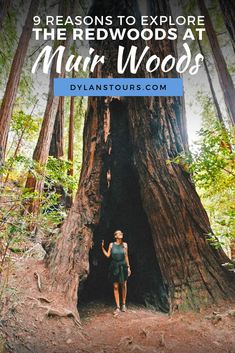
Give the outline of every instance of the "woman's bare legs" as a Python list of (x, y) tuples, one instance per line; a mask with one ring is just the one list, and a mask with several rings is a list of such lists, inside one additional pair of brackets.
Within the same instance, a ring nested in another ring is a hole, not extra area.
[(126, 303), (127, 289), (127, 281), (123, 281), (125, 282), (122, 282), (122, 304), (125, 305)]
[(120, 304), (119, 293), (119, 284), (118, 282), (114, 282), (113, 284), (114, 292), (114, 296), (116, 304), (117, 307), (120, 308)]

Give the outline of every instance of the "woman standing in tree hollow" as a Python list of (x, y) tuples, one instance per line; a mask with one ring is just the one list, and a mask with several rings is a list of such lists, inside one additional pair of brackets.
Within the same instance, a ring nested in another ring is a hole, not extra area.
[(116, 308), (114, 312), (115, 316), (120, 313), (119, 284), (120, 282), (122, 289), (122, 307), (121, 309), (124, 313), (126, 310), (126, 306), (127, 284), (127, 279), (131, 274), (130, 266), (129, 262), (128, 253), (128, 248), (127, 243), (123, 242), (123, 233), (119, 230), (114, 232), (115, 242), (110, 243), (107, 252), (104, 248), (104, 240), (102, 240), (102, 250), (105, 256), (108, 257), (112, 256), (112, 260), (109, 267), (108, 276), (113, 283), (114, 292), (114, 296), (116, 304)]

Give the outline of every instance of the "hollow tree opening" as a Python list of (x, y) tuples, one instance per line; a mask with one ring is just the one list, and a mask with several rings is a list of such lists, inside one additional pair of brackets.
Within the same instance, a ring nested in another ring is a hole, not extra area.
[(129, 250), (129, 257), (132, 273), (128, 280), (128, 301), (150, 305), (159, 310), (165, 311), (169, 310), (166, 288), (163, 283), (161, 272), (156, 259), (151, 232), (146, 215), (143, 209), (137, 178), (133, 168), (132, 148), (130, 140), (128, 124), (128, 110), (125, 103), (117, 99), (113, 99), (109, 105), (110, 117), (110, 140), (111, 144), (104, 162), (104, 169), (103, 174), (107, 181), (101, 186), (104, 197), (102, 204), (100, 221), (93, 233), (93, 247), (90, 252), (89, 260), (90, 264), (90, 272), (87, 279), (80, 285), (79, 296), (79, 303), (97, 299), (108, 301), (113, 300), (113, 289), (112, 285), (107, 278), (107, 273), (110, 260), (105, 257), (101, 249), (101, 240), (104, 239), (106, 248), (110, 242), (114, 240), (113, 236), (114, 230), (121, 229), (124, 233), (124, 240), (128, 242)]

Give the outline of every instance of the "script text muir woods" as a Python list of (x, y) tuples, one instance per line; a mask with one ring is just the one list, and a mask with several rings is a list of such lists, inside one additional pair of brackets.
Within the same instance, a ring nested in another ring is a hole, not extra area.
[[(160, 69), (164, 72), (168, 72), (174, 69), (179, 73), (183, 73), (187, 71), (192, 75), (196, 74), (204, 58), (201, 53), (192, 55), (189, 43), (190, 41), (201, 40), (205, 31), (203, 16), (178, 16), (175, 20), (170, 16), (141, 16), (137, 19), (133, 16), (104, 16), (98, 17), (84, 16), (67, 17), (61, 16), (46, 16), (42, 18), (36, 15), (33, 19), (34, 23), (33, 33), (37, 41), (43, 40), (46, 41), (64, 41), (68, 39), (68, 36), (72, 36), (73, 41), (81, 42), (84, 41), (99, 41), (110, 40), (119, 41), (117, 59), (117, 74), (124, 74), (128, 67), (130, 74), (136, 74), (144, 59), (146, 71), (150, 73)], [(38, 66), (42, 61), (42, 69), (43, 73), (48, 74), (53, 60), (56, 60), (56, 70), (59, 75), (62, 71), (62, 64), (66, 72), (77, 71), (88, 71), (93, 72), (98, 64), (103, 64), (110, 59), (96, 52), (94, 48), (90, 47), (87, 56), (70, 54), (64, 61), (65, 49), (65, 45), (60, 45), (55, 49), (50, 45), (46, 45), (39, 53), (32, 67), (32, 73), (36, 72)], [(150, 40), (154, 40), (158, 41), (165, 40), (173, 41), (178, 40), (182, 41), (182, 45), (181, 56), (177, 58), (169, 54), (162, 59), (156, 54), (150, 56), (150, 48), (147, 44)], [(127, 39), (134, 42), (140, 39), (146, 42), (146, 47), (140, 51), (136, 45), (132, 45), (127, 49), (120, 43)], [(179, 39), (179, 27), (181, 30)]]

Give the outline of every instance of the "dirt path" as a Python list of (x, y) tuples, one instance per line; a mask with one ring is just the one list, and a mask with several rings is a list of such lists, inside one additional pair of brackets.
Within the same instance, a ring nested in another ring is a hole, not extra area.
[[(43, 300), (43, 292), (38, 292), (36, 281), (32, 279), (32, 275), (36, 269), (44, 278), (44, 285), (46, 280), (43, 266), (32, 260), (26, 267), (23, 261), (13, 273), (9, 289), (11, 294), (6, 302), (4, 311), (0, 323), (0, 328), (2, 332), (2, 341), (5, 341), (6, 349), (0, 343), (0, 353), (12, 352), (17, 353), (118, 353), (132, 352), (137, 353), (143, 352), (148, 353), (235, 353), (235, 303), (228, 306), (214, 307), (200, 313), (175, 314), (171, 317), (165, 314), (150, 310), (142, 306), (137, 306), (129, 303), (128, 311), (116, 317), (112, 316), (113, 306), (104, 303), (92, 302), (87, 305), (80, 307), (80, 312), (82, 328), (78, 327), (71, 318), (48, 317), (46, 313), (48, 308), (54, 305), (54, 300), (48, 303)], [(213, 314), (214, 310), (218, 313)]]
[(230, 318), (226, 317), (216, 323), (205, 318), (205, 313), (196, 315), (195, 314), (177, 315), (173, 317), (136, 306), (130, 305), (128, 312), (122, 313), (117, 317), (112, 316), (111, 308), (93, 304), (89, 312), (89, 316), (85, 323), (85, 329), (91, 339), (90, 345), (85, 348), (87, 352), (119, 352), (172, 353), (224, 353), (235, 353), (235, 337), (234, 333), (235, 323), (235, 318)]

